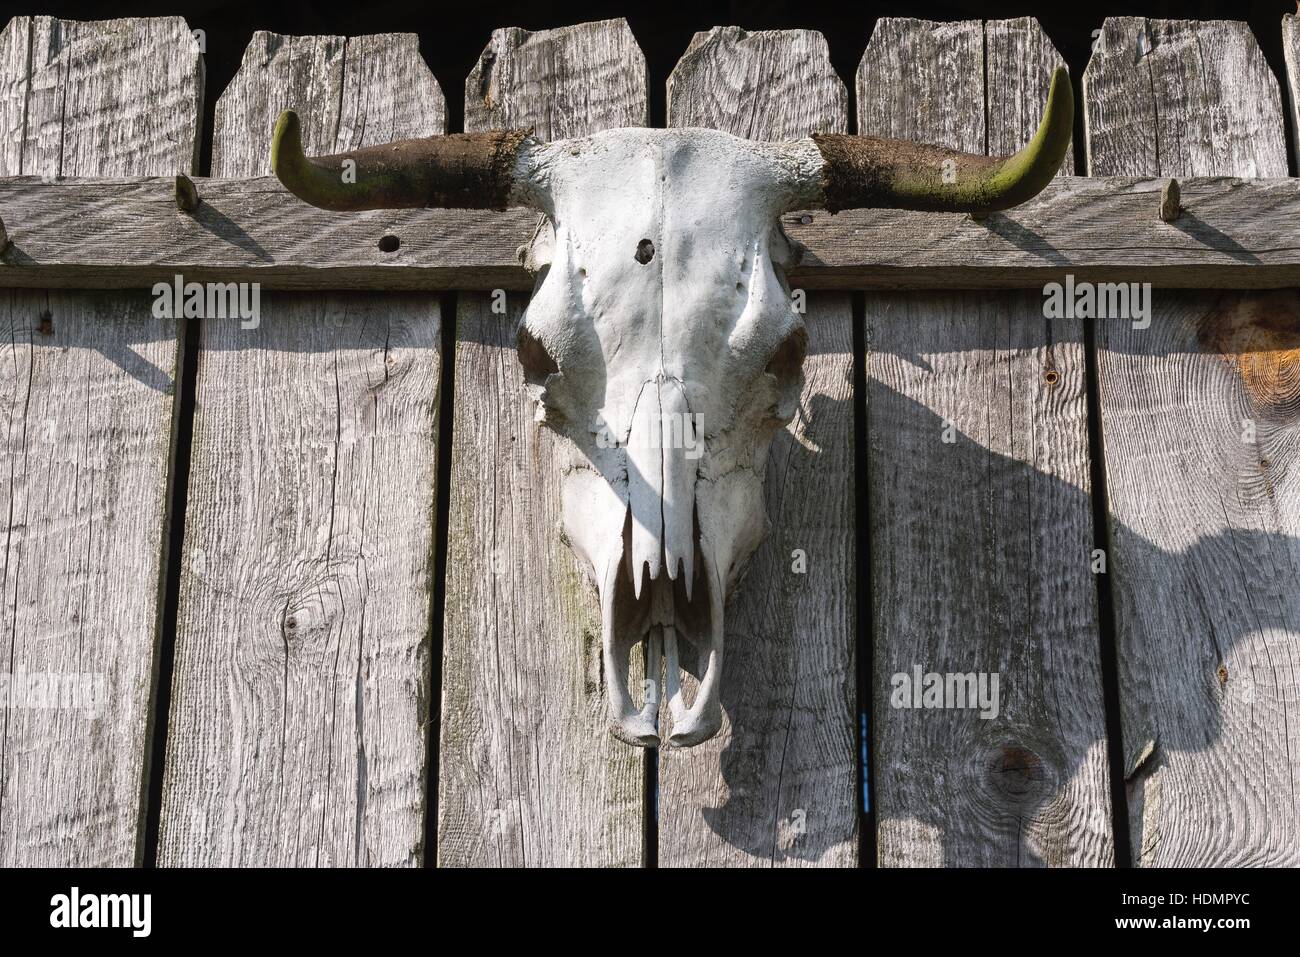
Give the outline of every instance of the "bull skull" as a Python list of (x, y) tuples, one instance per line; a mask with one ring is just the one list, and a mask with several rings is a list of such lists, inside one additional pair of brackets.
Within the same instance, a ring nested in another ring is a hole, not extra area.
[[(691, 747), (719, 730), (725, 604), (766, 531), (762, 477), (772, 435), (792, 419), (800, 395), (806, 335), (783, 272), (798, 256), (779, 224), (781, 214), (800, 209), (890, 208), (982, 212), (1008, 208), (1034, 196), (1055, 176), (1071, 138), (1073, 103), (1067, 72), (1056, 70), (1041, 126), (1027, 147), (1009, 158), (990, 158), (897, 140), (825, 134), (782, 144), (761, 144), (707, 129), (615, 129), (584, 138), (542, 144), (524, 130), (431, 137), (311, 159), (303, 157), (298, 116), (287, 110), (276, 125), (272, 155), (273, 170), (288, 189), (311, 205), (333, 210), (430, 207), (497, 208), (523, 204), (545, 214), (531, 242), (520, 253), (536, 275), (535, 291), (518, 330), (518, 355), (541, 422), (572, 440), (562, 485), (566, 537), (599, 591), (604, 665), (613, 735), (634, 746), (657, 747), (661, 667), (672, 720), (670, 744)], [(627, 687), (631, 649), (643, 640), (648, 650), (646, 692), (639, 707)], [(692, 643), (700, 685), (689, 705), (680, 680), (678, 640)], [(344, 160), (355, 160), (355, 182), (340, 176)]]

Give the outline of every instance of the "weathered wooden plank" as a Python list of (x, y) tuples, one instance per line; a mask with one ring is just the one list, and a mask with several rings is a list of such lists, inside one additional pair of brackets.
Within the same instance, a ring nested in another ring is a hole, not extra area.
[[(856, 861), (859, 806), (854, 649), (854, 541), (852, 365), (852, 310), (848, 294), (828, 293), (807, 298), (809, 353), (804, 366), (806, 380), (796, 421), (774, 438), (767, 466), (766, 495), (771, 531), (727, 611), (723, 682), (724, 726), (715, 738), (692, 749), (665, 748), (661, 753), (659, 784), (659, 865), (666, 867), (782, 865), (852, 866)], [(760, 140), (794, 139), (814, 131), (847, 132), (847, 92), (831, 66), (824, 36), (813, 31), (746, 31), (727, 26), (696, 35), (668, 80), (668, 125), (709, 127)]]
[[(880, 863), (887, 865), (1109, 865), (1113, 859), (1095, 587), (1088, 565), (1092, 545), (1083, 334), (1079, 321), (1045, 319), (1039, 294), (872, 295), (867, 298), (869, 486), (874, 635), (873, 763)], [(861, 132), (932, 140), (967, 151), (1007, 150), (1033, 134), (1050, 70), (1060, 61), (1034, 20), (936, 24), (915, 20), (883, 20), (877, 25), (858, 73)], [(988, 675), (984, 708), (913, 709), (911, 686), (918, 672)]]
[[(531, 234), (537, 214), (522, 208), (503, 213), (456, 210), (414, 210), (332, 213), (304, 205), (272, 179), (195, 180), (203, 202), (193, 217), (176, 212), (171, 177), (146, 180), (70, 180), (46, 185), (33, 178), (0, 178), (0, 213), (15, 244), (0, 259), (0, 287), (142, 288), (180, 273), (197, 281), (259, 281), (265, 289), (531, 289), (531, 278), (520, 265), (515, 251)], [(809, 251), (789, 277), (800, 288), (1038, 288), (1069, 275), (1094, 281), (1148, 281), (1167, 288), (1275, 288), (1300, 285), (1300, 180), (1181, 179), (1183, 217), (1167, 224), (1156, 215), (1165, 178), (1117, 178), (1062, 178), (1024, 206), (977, 222), (966, 216), (886, 210), (794, 213), (782, 220), (788, 234)], [(395, 235), (401, 246), (390, 254), (378, 249), (379, 238)]]
[[(0, 619), (0, 654), (8, 692), (0, 743), (0, 866), (129, 866), (140, 861), (165, 545), (178, 351), (177, 325), (151, 316), (149, 297), (138, 293), (30, 292), (6, 294), (1, 301), (10, 331), (0, 363), (5, 442), (0, 461), (6, 522)], [(198, 146), (203, 69), (198, 47), (182, 18), (77, 22), (41, 17), (17, 17), (0, 33), (0, 174), (153, 176), (192, 170)], [(60, 706), (15, 697), (20, 686), (60, 680)]]
[(1278, 85), (1247, 24), (1234, 21), (1155, 20), (1139, 17), (1107, 18), (1083, 78), (1085, 143), (1089, 172), (1095, 175), (1130, 175), (1199, 176), (1286, 177), (1288, 173)]
[[(167, 865), (413, 865), (422, 862), (430, 701), (430, 606), (439, 372), (439, 311), (436, 296), (286, 294), (263, 297), (258, 327), (209, 317), (203, 321), (159, 857)], [(219, 176), (249, 176), (268, 170), (271, 125), (286, 105), (300, 109), (307, 148), (325, 153), (444, 131), (444, 101), (411, 33), (360, 37), (282, 37), (260, 31), (253, 37), (239, 72), (217, 104), (213, 164)]]
[[(1295, 786), (1300, 764), (1300, 595), (1296, 571), (1300, 562), (1300, 298), (1290, 291), (1266, 294), (1163, 293), (1157, 296), (1149, 329), (1110, 321), (1098, 325), (1098, 373), (1110, 527), (1125, 766), (1134, 862), (1142, 866), (1295, 865), (1300, 862), (1300, 809)], [(1277, 85), (1245, 23), (1110, 19), (1084, 76), (1091, 173), (1126, 173), (1278, 175), (1287, 169)], [(1140, 102), (1160, 117), (1158, 140), (1123, 112)]]
[(625, 19), (581, 23), (561, 29), (533, 33), (517, 27), (497, 29), (465, 81), (465, 131), (534, 127), (537, 137), (548, 141), (591, 134), (607, 128), (645, 126), (649, 124), (645, 60)]
[(847, 91), (830, 64), (826, 40), (819, 32), (807, 30), (747, 31), (737, 27), (717, 27), (707, 32), (696, 33), (666, 82), (669, 126), (718, 129), (748, 139), (773, 142), (799, 139), (815, 132), (847, 132)]
[(1284, 88), (1292, 122), (1293, 146), (1300, 156), (1300, 17), (1287, 13), (1282, 19), (1283, 49), (1286, 66), (1287, 82)]
[[(453, 441), (439, 774), (438, 859), (443, 866), (633, 866), (643, 862), (644, 806), (644, 754), (613, 739), (608, 732), (597, 602), (560, 535), (560, 438), (536, 424), (514, 345), (514, 329), (525, 303), (520, 295), (509, 301), (507, 315), (494, 313), (492, 296), (465, 294), (458, 297)], [(468, 130), (531, 125), (543, 140), (648, 122), (646, 65), (625, 21), (614, 20), (534, 33), (513, 29), (496, 31), (465, 85)]]

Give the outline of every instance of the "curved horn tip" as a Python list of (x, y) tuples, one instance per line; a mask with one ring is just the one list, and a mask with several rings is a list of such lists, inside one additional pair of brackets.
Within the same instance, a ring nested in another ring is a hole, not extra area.
[(1068, 69), (1059, 65), (1053, 70), (1047, 99), (1039, 125), (1030, 141), (1015, 154), (993, 161), (981, 171), (978, 166), (970, 171), (969, 180), (963, 183), (960, 172), (958, 183), (939, 208), (982, 214), (1009, 209), (1030, 200), (1048, 186), (1060, 170), (1072, 141), (1074, 118), (1074, 99)]
[(1074, 124), (1074, 97), (1067, 68), (1054, 68), (1041, 121), (1029, 142), (1013, 156), (991, 157), (906, 141), (870, 136), (814, 134), (812, 139), (821, 155), (820, 204), (832, 213), (842, 209), (881, 207), (946, 212), (988, 213), (1008, 209), (1029, 200), (1043, 190), (1057, 174), (1069, 150)]
[(272, 170), (278, 177), (283, 170), (287, 170), (290, 159), (302, 157), (301, 134), (301, 122), (295, 110), (287, 109), (280, 114), (274, 129), (271, 147), (271, 162)]
[(1049, 88), (1048, 97), (1039, 131), (1046, 131), (1046, 150), (1050, 156), (1056, 157), (1057, 170), (1063, 161), (1073, 135), (1074, 101), (1073, 91), (1068, 70), (1065, 66), (1057, 66), (1053, 72)]
[(329, 210), (340, 211), (367, 208), (364, 204), (364, 195), (354, 189), (351, 193), (340, 177), (320, 167), (320, 163), (304, 155), (300, 118), (294, 109), (286, 109), (280, 115), (273, 131), (271, 147), (271, 168), (274, 175), (288, 191), (310, 205)]
[(271, 147), (271, 171), (289, 191), (308, 202), (313, 202), (312, 192), (309, 188), (311, 164), (304, 152), (302, 143), (301, 120), (294, 109), (286, 109), (279, 115), (273, 133)]
[(1074, 120), (1074, 99), (1068, 69), (1062, 65), (1053, 70), (1046, 104), (1039, 126), (1029, 144), (1008, 159), (990, 185), (995, 198), (989, 205), (991, 210), (1004, 209), (1020, 204), (1041, 192), (1059, 172), (1072, 141)]

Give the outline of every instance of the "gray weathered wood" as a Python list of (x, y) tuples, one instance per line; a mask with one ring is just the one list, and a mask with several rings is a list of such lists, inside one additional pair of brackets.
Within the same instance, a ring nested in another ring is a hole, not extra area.
[[(457, 210), (414, 210), (332, 213), (302, 204), (272, 179), (230, 180), (194, 178), (203, 201), (193, 218), (176, 211), (172, 178), (144, 180), (70, 180), (46, 185), (33, 178), (0, 178), (0, 211), (15, 245), (0, 260), (0, 287), (147, 288), (180, 272), (197, 281), (260, 281), (265, 289), (531, 289), (532, 279), (519, 264), (515, 251), (531, 234), (537, 214), (519, 208), (504, 213)], [(1300, 180), (1213, 178), (1180, 180), (1185, 216), (1167, 225), (1157, 215), (1164, 178), (1105, 178), (1061, 178), (1024, 206), (975, 222), (969, 216), (885, 210), (795, 213), (782, 218), (785, 229), (809, 251), (789, 277), (800, 288), (1039, 288), (1068, 274), (1096, 281), (1148, 281), (1167, 288), (1274, 288), (1300, 285)], [(382, 236), (395, 235), (402, 245), (390, 254), (377, 248)]]
[[(7, 705), (0, 735), (0, 866), (125, 867), (140, 862), (149, 750), (177, 373), (178, 331), (175, 322), (153, 318), (146, 293), (7, 293), (0, 302), (11, 336), (4, 344), (0, 387), (6, 440), (0, 461), (6, 521), (0, 625), (0, 659), (4, 676), (79, 676), (100, 694), (96, 711)], [(155, 176), (193, 170), (200, 127), (203, 66), (197, 45), (182, 18), (74, 22), (42, 17), (17, 17), (0, 33), (0, 174)]]
[[(869, 295), (867, 300), (869, 484), (874, 637), (873, 763), (880, 864), (957, 866), (1110, 865), (1113, 859), (1095, 586), (1088, 567), (1092, 540), (1082, 323), (1043, 318), (1041, 294), (987, 294)], [(1008, 150), (1028, 139), (1036, 125), (1050, 70), (1060, 61), (1035, 21), (935, 23), (889, 19), (878, 23), (858, 72), (860, 132), (929, 140), (968, 151)], [(999, 675), (999, 713), (986, 721), (975, 709), (914, 710), (895, 707), (895, 674), (925, 672)]]
[(1137, 17), (1107, 18), (1082, 81), (1086, 155), (1091, 175), (1130, 175), (1199, 176), (1286, 177), (1288, 173), (1278, 85), (1247, 23), (1231, 21), (1156, 20)]
[(625, 19), (582, 23), (561, 29), (533, 33), (517, 27), (497, 29), (465, 81), (465, 131), (534, 127), (537, 137), (549, 141), (574, 136), (585, 136), (603, 129), (648, 125), (647, 76), (643, 56)]
[(782, 141), (802, 138), (814, 132), (847, 132), (847, 91), (831, 67), (825, 38), (817, 31), (801, 30), (750, 32), (737, 27), (720, 27), (696, 34), (669, 76), (667, 88), (669, 126), (716, 128), (740, 137), (763, 141)]
[[(773, 439), (766, 475), (766, 508), (773, 527), (727, 612), (723, 681), (724, 726), (717, 736), (696, 748), (661, 751), (659, 785), (659, 865), (670, 867), (782, 865), (852, 866), (856, 861), (860, 797), (857, 754), (854, 601), (855, 512), (853, 495), (852, 312), (848, 294), (828, 293), (807, 297), (808, 356), (804, 366), (806, 381), (795, 422)], [(748, 32), (727, 26), (696, 34), (668, 82), (668, 125), (709, 127), (760, 140), (794, 139), (814, 131), (847, 131), (847, 92), (830, 65), (825, 38), (813, 31)], [(795, 571), (794, 550), (806, 555), (806, 572)]]
[[(560, 534), (560, 472), (554, 434), (535, 423), (514, 346), (514, 331), (525, 297), (511, 297), (506, 315), (494, 314), (491, 296), (463, 293), (457, 301), (457, 340), (439, 768), (438, 859), (445, 866), (634, 866), (643, 862), (644, 756), (608, 734), (601, 664), (600, 624), (595, 591), (586, 584)], [(542, 140), (648, 122), (646, 64), (625, 21), (614, 20), (534, 33), (513, 29), (496, 31), (466, 84), (467, 130), (532, 125)]]
[[(1151, 327), (1137, 330), (1124, 321), (1098, 324), (1098, 373), (1111, 538), (1125, 767), (1134, 863), (1144, 866), (1295, 865), (1300, 862), (1300, 807), (1294, 786), (1300, 767), (1300, 594), (1296, 572), (1300, 560), (1300, 296), (1287, 291), (1264, 294), (1163, 293), (1156, 297)], [(1193, 174), (1278, 175), (1287, 171), (1278, 87), (1246, 23), (1109, 19), (1085, 76), (1091, 173), (1189, 175)], [(1159, 139), (1127, 113), (1138, 103), (1160, 116)], [(1132, 56), (1143, 35), (1145, 55)]]
[(1282, 21), (1283, 45), (1284, 57), (1286, 65), (1287, 81), (1284, 88), (1292, 122), (1293, 146), (1300, 155), (1300, 19), (1296, 15), (1285, 14)]
[[(263, 296), (257, 329), (219, 318), (203, 321), (159, 860), (168, 865), (412, 865), (422, 862), (430, 699), (430, 607), (439, 372), (439, 308), (434, 295), (340, 295), (283, 293)], [(219, 176), (251, 176), (267, 171), (271, 127), (282, 107), (299, 108), (307, 149), (325, 153), (444, 131), (443, 99), (411, 33), (361, 37), (282, 37), (260, 31), (252, 38), (240, 71), (217, 103), (213, 163)]]

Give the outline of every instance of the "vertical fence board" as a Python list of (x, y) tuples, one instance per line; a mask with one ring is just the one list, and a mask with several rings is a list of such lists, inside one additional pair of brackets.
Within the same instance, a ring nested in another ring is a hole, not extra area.
[[(713, 740), (691, 749), (666, 748), (660, 753), (659, 860), (660, 866), (851, 865), (856, 862), (859, 807), (855, 717), (852, 319), (849, 294), (827, 293), (807, 296), (808, 353), (800, 409), (791, 425), (774, 437), (766, 474), (766, 502), (772, 528), (727, 612), (723, 681), (724, 727)], [(696, 34), (668, 81), (668, 125), (708, 127), (759, 140), (794, 139), (815, 131), (844, 132), (847, 128), (847, 92), (829, 63), (825, 38), (813, 31), (746, 32), (733, 27)], [(792, 554), (798, 548), (806, 555), (806, 573), (796, 572)]]
[[(222, 318), (203, 321), (159, 858), (167, 865), (401, 865), (421, 862), (426, 791), (430, 610), (439, 365), (439, 309), (436, 295), (278, 293), (262, 296), (260, 325), (253, 330)], [(325, 153), (444, 131), (444, 103), (412, 33), (361, 37), (285, 37), (259, 31), (216, 111), (213, 176), (248, 176), (268, 173), (271, 131), (280, 110), (293, 105), (302, 115), (306, 151)]]
[(1300, 158), (1300, 16), (1288, 14), (1282, 20), (1284, 60), (1286, 65), (1286, 80), (1285, 91), (1291, 119), (1292, 143), (1296, 156)]
[[(1295, 371), (1300, 360), (1300, 296), (1291, 290), (1261, 293), (1156, 292), (1149, 329), (1114, 320), (1098, 323), (1098, 371), (1110, 522), (1125, 766), (1134, 862), (1143, 866), (1295, 865), (1300, 862), (1300, 808), (1294, 787), (1300, 763), (1300, 443), (1300, 398)], [(1108, 19), (1084, 78), (1090, 175), (1287, 175), (1279, 89), (1246, 23)]]
[[(177, 386), (178, 327), (174, 321), (154, 318), (147, 293), (10, 291), (0, 294), (0, 310), (11, 336), (0, 348), (0, 406), (6, 440), (0, 460), (6, 523), (0, 627), (0, 665), (11, 695), (0, 717), (0, 866), (129, 866), (139, 861), (166, 534), (169, 475)], [(193, 172), (201, 126), (203, 67), (197, 44), (182, 18), (74, 22), (43, 17), (15, 17), (0, 35), (0, 175), (84, 176), (153, 175)], [(91, 712), (19, 704), (14, 696), (46, 676), (79, 680), (104, 693)]]
[[(467, 293), (458, 297), (439, 781), (439, 863), (448, 866), (639, 865), (643, 856), (644, 753), (614, 740), (608, 732), (601, 668), (601, 630), (594, 590), (587, 585), (561, 536), (559, 437), (536, 424), (513, 343), (523, 301), (509, 301), (507, 315), (493, 312), (493, 296)], [(533, 33), (514, 28), (496, 31), (465, 85), (467, 131), (534, 126), (536, 136), (547, 140), (648, 123), (646, 64), (625, 21), (613, 20)]]
[[(867, 299), (869, 479), (875, 660), (873, 735), (879, 858), (882, 865), (1109, 865), (1113, 859), (1095, 585), (1088, 565), (1092, 546), (1083, 331), (1078, 321), (1045, 319), (1038, 293), (870, 294)], [(1034, 20), (946, 23), (891, 18), (878, 23), (858, 72), (859, 132), (919, 139), (974, 152), (1018, 148), (1032, 135), (1045, 101), (1050, 70), (1061, 61)], [(977, 709), (920, 710), (893, 706), (915, 700), (892, 676), (914, 674), (920, 672), (999, 675), (999, 713), (986, 721)]]

